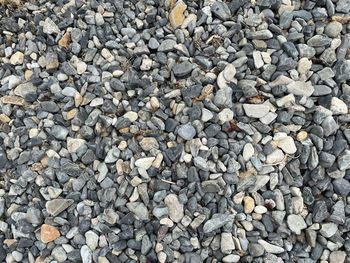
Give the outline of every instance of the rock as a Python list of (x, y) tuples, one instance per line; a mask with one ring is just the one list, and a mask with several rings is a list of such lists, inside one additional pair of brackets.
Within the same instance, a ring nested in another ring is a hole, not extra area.
[(24, 58), (24, 54), (22, 52), (18, 51), (12, 55), (10, 59), (10, 63), (13, 65), (19, 65), (23, 64)]
[(141, 148), (145, 151), (151, 151), (153, 149), (158, 149), (159, 147), (159, 145), (156, 139), (152, 137), (144, 137), (140, 142), (140, 144)]
[(222, 262), (227, 263), (236, 263), (240, 261), (240, 256), (238, 255), (230, 254), (232, 255), (228, 255), (222, 258)]
[(281, 149), (287, 154), (294, 154), (297, 150), (295, 143), (292, 137), (288, 136), (286, 136), (286, 137), (282, 139), (277, 141), (277, 146)]
[(228, 64), (223, 71), (223, 76), (226, 81), (229, 82), (233, 81), (236, 74), (236, 69), (234, 65), (232, 64)]
[(313, 221), (317, 223), (319, 223), (323, 221), (329, 217), (329, 213), (327, 208), (326, 203), (325, 201), (317, 201), (313, 206)]
[(244, 213), (249, 214), (253, 212), (255, 207), (255, 202), (253, 198), (249, 196), (245, 196), (243, 200), (244, 204)]
[(184, 13), (187, 7), (187, 6), (182, 0), (178, 1), (169, 14), (169, 21), (172, 27), (175, 28), (180, 27), (182, 24), (185, 18)]
[(91, 251), (93, 251), (97, 248), (99, 239), (99, 237), (94, 231), (90, 230), (85, 233), (85, 238), (87, 246), (89, 247)]
[(218, 113), (217, 117), (218, 115), (219, 122), (220, 124), (224, 124), (224, 123), (229, 121), (233, 119), (233, 115), (234, 115), (233, 111), (227, 108), (223, 109), (220, 113)]
[(46, 34), (50, 34), (48, 35), (55, 34), (59, 34), (61, 32), (59, 28), (56, 23), (49, 18), (47, 17), (41, 24), (43, 27), (43, 32)]
[(248, 117), (257, 118), (261, 118), (265, 116), (269, 112), (270, 108), (268, 105), (260, 104), (243, 104), (243, 108), (245, 112)]
[(265, 250), (268, 253), (275, 254), (279, 254), (284, 252), (284, 249), (283, 248), (269, 243), (264, 240), (260, 239), (259, 238), (258, 242)]
[(304, 74), (309, 73), (307, 72), (311, 69), (312, 63), (312, 61), (305, 57), (304, 57), (300, 59), (298, 63), (298, 67), (297, 69), (300, 74)]
[(155, 159), (155, 157), (144, 157), (146, 158), (141, 158), (135, 161), (135, 166), (141, 168), (146, 169), (146, 170), (150, 168), (151, 167), (153, 162)]
[(324, 135), (326, 136), (329, 136), (335, 133), (339, 128), (338, 124), (337, 124), (332, 116), (327, 116), (322, 123), (322, 127), (324, 131)]
[(325, 28), (324, 32), (328, 37), (335, 38), (339, 35), (342, 30), (342, 24), (340, 22), (336, 21), (331, 21), (333, 22), (328, 23)]
[(337, 161), (338, 166), (341, 171), (344, 171), (350, 168), (350, 152), (349, 150), (345, 150), (342, 155), (340, 155)]
[(66, 32), (63, 36), (58, 42), (58, 45), (63, 47), (68, 48), (71, 42), (71, 34), (70, 32)]
[(248, 247), (249, 255), (253, 257), (259, 257), (263, 255), (264, 253), (264, 247), (261, 245), (257, 243), (250, 243)]
[(87, 245), (83, 245), (80, 250), (80, 254), (82, 261), (82, 263), (92, 263), (93, 261), (93, 254), (92, 252)]
[(330, 263), (344, 263), (346, 259), (347, 255), (346, 256), (346, 252), (342, 251), (334, 251), (330, 253), (329, 260)]
[(204, 233), (209, 233), (215, 231), (215, 230), (220, 228), (229, 222), (233, 221), (234, 217), (232, 215), (222, 214), (214, 214), (213, 217), (204, 224), (203, 229)]
[(181, 125), (178, 130), (178, 135), (184, 139), (187, 140), (192, 140), (196, 134), (196, 130), (195, 129), (191, 124), (187, 123), (188, 124)]
[(148, 221), (149, 219), (149, 212), (146, 207), (142, 202), (133, 202), (131, 203), (127, 203), (126, 205), (129, 210), (140, 220), (144, 221)]
[(347, 180), (343, 178), (339, 178), (334, 180), (333, 180), (332, 184), (333, 184), (334, 191), (339, 195), (344, 196), (348, 196), (348, 195), (350, 192), (350, 182)]
[(53, 216), (57, 216), (58, 215), (72, 205), (75, 202), (71, 199), (66, 199), (58, 198), (60, 199), (56, 199), (49, 201), (47, 201), (45, 206), (48, 213)]
[(347, 114), (348, 112), (348, 108), (344, 101), (343, 101), (336, 97), (332, 97), (330, 109), (333, 113), (334, 115)]
[(59, 125), (54, 125), (51, 130), (51, 135), (55, 137), (56, 139), (64, 141), (64, 139), (65, 141), (67, 136), (69, 132), (69, 130), (68, 129)]
[(252, 156), (253, 156), (255, 151), (253, 145), (251, 143), (247, 143), (247, 145), (246, 143), (243, 149), (243, 158), (245, 161), (249, 161)]
[(299, 215), (291, 214), (293, 215), (289, 215), (287, 219), (287, 223), (290, 230), (296, 234), (299, 235), (301, 234), (301, 230), (305, 229), (307, 226), (304, 219)]
[(68, 137), (67, 140), (67, 149), (69, 153), (75, 153), (84, 146), (85, 146), (86, 142), (84, 139), (79, 139)]
[(196, 156), (193, 160), (194, 165), (198, 168), (204, 171), (209, 171), (209, 168), (206, 160), (203, 158), (199, 156)]
[(14, 91), (15, 95), (19, 96), (23, 98), (25, 98), (30, 95), (32, 94), (36, 94), (37, 90), (37, 87), (33, 85), (33, 84), (29, 82), (25, 82), (25, 83), (20, 84), (16, 87)]
[(278, 150), (273, 151), (271, 154), (267, 155), (266, 159), (266, 163), (269, 164), (276, 164), (282, 162), (285, 158), (285, 156), (281, 150), (277, 149)]
[(217, 1), (216, 2), (215, 1), (211, 7), (211, 11), (215, 16), (224, 21), (229, 20), (231, 17), (231, 13), (229, 8), (225, 2), (221, 2)]
[(48, 243), (53, 241), (60, 237), (60, 233), (58, 229), (55, 227), (47, 224), (43, 224), (41, 227), (40, 237), (42, 242), (44, 243)]
[(227, 233), (225, 232), (221, 234), (221, 240), (220, 245), (221, 243), (221, 249), (222, 253), (226, 254), (230, 254), (235, 248), (235, 245), (233, 240), (232, 235), (231, 233)]
[(192, 72), (193, 68), (193, 65), (189, 62), (182, 62), (184, 63), (176, 64), (173, 68), (173, 72), (176, 77), (184, 77)]
[(309, 80), (309, 82), (298, 81), (294, 81), (287, 85), (288, 92), (298, 96), (305, 96), (310, 97), (314, 91), (314, 88)]
[(177, 223), (179, 223), (183, 217), (184, 215), (184, 209), (183, 204), (180, 203), (178, 197), (174, 194), (170, 194), (165, 197), (164, 202), (168, 208), (169, 210), (169, 216), (171, 220)]
[(334, 223), (324, 223), (326, 224), (322, 224), (320, 231), (321, 235), (322, 235), (327, 238), (329, 238), (333, 236), (338, 230), (338, 228), (336, 224)]
[(163, 41), (162, 41), (158, 48), (158, 51), (161, 52), (167, 52), (172, 51), (177, 43), (175, 43), (177, 42), (171, 39), (167, 39)]

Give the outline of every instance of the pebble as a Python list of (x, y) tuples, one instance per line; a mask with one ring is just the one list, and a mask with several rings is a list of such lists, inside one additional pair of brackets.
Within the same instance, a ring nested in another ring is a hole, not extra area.
[(175, 28), (181, 26), (184, 21), (185, 17), (183, 13), (184, 13), (187, 7), (187, 5), (182, 1), (178, 1), (173, 8), (169, 14), (169, 21), (172, 27)]
[(168, 208), (169, 210), (169, 216), (171, 220), (177, 223), (180, 222), (184, 215), (184, 209), (183, 205), (179, 202), (178, 197), (174, 194), (170, 194), (165, 197), (164, 202)]
[(284, 252), (285, 251), (284, 248), (274, 245), (265, 241), (266, 240), (259, 239), (258, 242), (265, 250), (268, 253), (275, 254), (279, 254)]
[(260, 104), (243, 104), (243, 107), (245, 112), (248, 117), (257, 118), (261, 118), (268, 114), (270, 108), (268, 105)]
[(302, 230), (308, 227), (307, 226), (304, 219), (300, 215), (296, 215), (292, 214), (293, 215), (289, 215), (287, 219), (287, 223), (290, 230), (296, 234), (299, 235), (301, 234), (301, 230)]
[(135, 166), (139, 168), (142, 168), (146, 170), (150, 168), (151, 167), (153, 162), (155, 159), (155, 157), (144, 157), (146, 158), (141, 158), (135, 161)]
[(24, 58), (24, 54), (22, 52), (18, 51), (12, 55), (10, 59), (10, 63), (13, 65), (19, 65), (23, 64)]
[(53, 241), (60, 237), (60, 234), (59, 230), (55, 227), (47, 224), (43, 224), (41, 227), (40, 235), (42, 243), (48, 243)]
[(184, 125), (183, 125), (179, 127), (178, 132), (179, 136), (186, 140), (191, 140), (195, 137), (196, 133), (196, 131), (194, 127), (190, 124), (189, 123)]

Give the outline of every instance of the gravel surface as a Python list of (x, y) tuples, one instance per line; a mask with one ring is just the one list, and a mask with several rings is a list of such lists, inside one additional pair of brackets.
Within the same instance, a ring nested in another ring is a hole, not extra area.
[(350, 263), (350, 135), (350, 0), (197, 0), (62, 0), (54, 1), (38, 0), (20, 1), (0, 0), (0, 6), (0, 262), (44, 263), (49, 262), (117, 263), (126, 262), (232, 263), (236, 262), (277, 263), (284, 262), (317, 263)]

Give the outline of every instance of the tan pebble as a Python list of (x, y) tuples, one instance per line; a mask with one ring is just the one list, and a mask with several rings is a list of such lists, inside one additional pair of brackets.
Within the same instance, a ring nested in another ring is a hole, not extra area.
[(12, 55), (10, 59), (10, 63), (13, 65), (19, 65), (23, 64), (24, 58), (24, 54), (22, 52), (18, 51)]
[(169, 15), (169, 19), (170, 23), (173, 28), (177, 28), (177, 27), (181, 26), (185, 18), (184, 14), (183, 14), (187, 7), (187, 6), (183, 1), (179, 1), (171, 11)]
[(8, 116), (4, 114), (0, 114), (0, 122), (7, 123), (11, 121), (11, 120)]
[(66, 32), (63, 36), (58, 42), (58, 45), (63, 47), (68, 48), (68, 47), (71, 42), (71, 36), (70, 32)]
[(60, 235), (60, 234), (59, 230), (55, 227), (50, 225), (44, 224), (41, 227), (41, 241), (44, 243), (48, 243), (53, 241), (57, 239)]
[(255, 206), (255, 202), (253, 198), (249, 196), (245, 196), (243, 200), (244, 204), (244, 212), (247, 214), (249, 214), (253, 212)]
[(303, 141), (308, 137), (308, 133), (305, 131), (300, 131), (297, 135), (297, 140), (299, 141)]

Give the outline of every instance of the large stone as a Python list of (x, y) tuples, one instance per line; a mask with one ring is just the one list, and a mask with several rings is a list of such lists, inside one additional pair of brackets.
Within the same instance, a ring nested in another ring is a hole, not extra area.
[(48, 213), (53, 216), (57, 216), (58, 215), (65, 210), (74, 203), (74, 200), (70, 199), (66, 199), (60, 198), (59, 199), (55, 199), (53, 200), (47, 201), (45, 206)]
[(142, 168), (147, 170), (148, 169), (152, 166), (152, 164), (155, 159), (155, 157), (144, 157), (146, 158), (141, 158), (135, 161), (135, 166), (139, 168)]
[(267, 253), (275, 254), (279, 254), (284, 252), (284, 248), (274, 245), (265, 241), (266, 240), (259, 239), (258, 242), (261, 246), (262, 245)]
[(169, 15), (169, 21), (172, 27), (175, 28), (181, 26), (185, 18), (184, 13), (187, 7), (187, 6), (184, 2), (180, 0), (181, 1), (177, 2), (173, 9), (171, 11)]
[(24, 58), (24, 54), (22, 52), (18, 51), (12, 55), (10, 59), (10, 63), (13, 65), (19, 65), (23, 64)]
[(44, 21), (40, 23), (43, 27), (43, 32), (46, 34), (59, 34), (61, 32), (59, 28), (55, 22), (53, 21), (48, 17)]
[(19, 96), (23, 98), (30, 94), (36, 94), (37, 90), (37, 87), (35, 86), (30, 82), (26, 82), (17, 86), (14, 91), (15, 95)]
[(75, 153), (82, 147), (86, 144), (86, 141), (84, 139), (80, 139), (68, 137), (67, 140), (67, 149), (69, 153)]
[(139, 219), (145, 221), (149, 220), (149, 211), (148, 211), (146, 206), (141, 202), (133, 202), (131, 203), (127, 203), (126, 205), (129, 210)]
[(226, 224), (231, 221), (233, 221), (234, 217), (233, 215), (223, 214), (214, 214), (213, 217), (204, 224), (203, 229), (204, 233), (209, 233), (215, 230), (220, 228)]
[(292, 230), (295, 234), (299, 235), (301, 234), (301, 230), (305, 229), (307, 226), (304, 219), (299, 215), (291, 214), (293, 215), (289, 215), (287, 219), (287, 223), (290, 230)]

